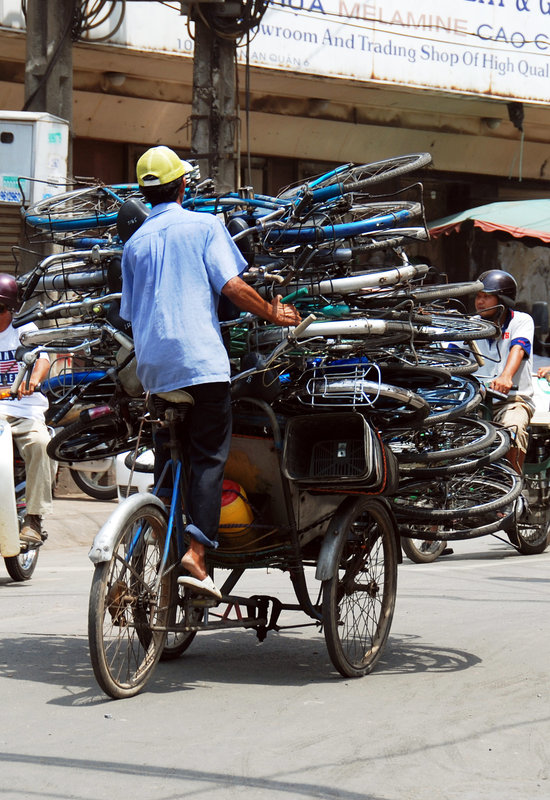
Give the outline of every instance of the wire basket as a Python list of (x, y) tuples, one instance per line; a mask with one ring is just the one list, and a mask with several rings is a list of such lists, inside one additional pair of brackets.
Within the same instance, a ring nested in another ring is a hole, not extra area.
[(282, 460), (282, 472), (288, 479), (304, 485), (322, 485), (333, 484), (360, 485), (364, 487), (372, 487), (380, 484), (383, 479), (383, 462), (380, 444), (375, 433), (363, 416), (353, 412), (331, 413), (293, 417), (287, 421)]

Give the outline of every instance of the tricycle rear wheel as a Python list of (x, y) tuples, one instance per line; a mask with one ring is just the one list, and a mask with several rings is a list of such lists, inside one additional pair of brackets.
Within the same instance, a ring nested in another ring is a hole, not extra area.
[(380, 657), (389, 634), (395, 606), (398, 556), (397, 541), (391, 516), (382, 502), (366, 497), (359, 497), (347, 507), (339, 527), (342, 532), (337, 559), (337, 568), (333, 577), (323, 582), (323, 623), (327, 648), (333, 664), (344, 677), (360, 677), (370, 672)]

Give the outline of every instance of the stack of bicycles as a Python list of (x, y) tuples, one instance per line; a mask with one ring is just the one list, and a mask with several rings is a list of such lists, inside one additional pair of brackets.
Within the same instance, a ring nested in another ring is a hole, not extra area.
[[(535, 486), (527, 513), (520, 499), (523, 482), (504, 460), (510, 444), (508, 433), (479, 416), (486, 390), (476, 378), (475, 340), (496, 335), (495, 325), (469, 315), (466, 304), (481, 283), (434, 284), (434, 271), (424, 264), (412, 264), (406, 253), (407, 243), (427, 238), (420, 183), (403, 186), (403, 177), (429, 165), (429, 154), (412, 154), (367, 165), (345, 165), (271, 197), (244, 191), (217, 196), (210, 181), (192, 180), (183, 203), (188, 209), (221, 215), (248, 263), (244, 278), (268, 299), (277, 294), (298, 307), (304, 320), (296, 329), (279, 329), (246, 314), (222, 321), (233, 369), (234, 436), (226, 473), (234, 486), (237, 519), (220, 524), (220, 547), (210, 556), (210, 568), (230, 570), (221, 590), (227, 610), (219, 614), (219, 601), (199, 596), (178, 585), (179, 561), (186, 544), (181, 498), (185, 496), (185, 457), (173, 432), (185, 419), (186, 401), (152, 409), (147, 406), (132, 363), (131, 332), (118, 315), (120, 257), (124, 241), (149, 213), (136, 186), (85, 188), (54, 197), (26, 211), (26, 220), (38, 237), (47, 236), (63, 246), (63, 253), (41, 261), (20, 279), (26, 306), (19, 319), (50, 321), (50, 325), (27, 337), (29, 346), (67, 352), (114, 387), (108, 402), (87, 408), (51, 441), (50, 454), (58, 461), (100, 460), (129, 450), (128, 467), (141, 470), (140, 453), (151, 445), (153, 425), (164, 425), (170, 433), (172, 489), (169, 509), (156, 493), (133, 495), (120, 505), (96, 539), (90, 555), (96, 566), (90, 601), (90, 644), (95, 674), (102, 688), (113, 697), (132, 696), (144, 686), (159, 659), (180, 656), (198, 631), (248, 626), (263, 640), (269, 630), (282, 630), (282, 612), (303, 611), (323, 629), (332, 663), (345, 676), (365, 675), (378, 662), (391, 627), (401, 538), (427, 559), (447, 542), (506, 531), (512, 544), (524, 552), (540, 552), (548, 544), (546, 473)], [(276, 567), (289, 573), (299, 604), (286, 604), (268, 595), (238, 596), (233, 591), (244, 570), (261, 566)], [(63, 388), (56, 413), (78, 407), (88, 391), (86, 382), (77, 379)], [(319, 591), (312, 597), (304, 568), (314, 565)], [(448, 342), (462, 343), (461, 349), (447, 349)]]

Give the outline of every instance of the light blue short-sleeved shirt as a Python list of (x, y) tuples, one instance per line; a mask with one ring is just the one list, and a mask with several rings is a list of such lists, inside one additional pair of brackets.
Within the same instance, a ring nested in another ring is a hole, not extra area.
[(225, 284), (244, 270), (247, 264), (222, 223), (213, 215), (188, 211), (176, 203), (163, 203), (154, 207), (150, 215), (124, 246), (122, 261), (123, 284), (120, 315), (132, 324), (139, 378), (147, 391), (158, 392), (205, 383), (230, 381), (229, 359), (221, 337), (217, 309), (220, 293)]

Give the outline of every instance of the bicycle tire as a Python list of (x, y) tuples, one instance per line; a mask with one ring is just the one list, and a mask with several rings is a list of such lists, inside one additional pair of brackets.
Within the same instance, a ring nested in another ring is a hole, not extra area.
[(364, 413), (378, 425), (386, 427), (400, 426), (411, 427), (421, 427), (429, 412), (429, 405), (419, 394), (404, 387), (368, 380), (362, 378), (342, 377), (337, 374), (325, 376), (321, 370), (318, 376), (308, 377), (307, 371), (281, 404), (287, 408), (294, 405), (298, 408), (321, 412), (330, 409), (348, 409)]
[(381, 655), (389, 634), (395, 606), (398, 562), (397, 542), (391, 516), (383, 503), (370, 498), (361, 497), (346, 499), (337, 512), (339, 522), (338, 530), (346, 532), (340, 538), (337, 555), (335, 575), (322, 583), (322, 610), (324, 634), (329, 655), (334, 666), (345, 677), (360, 677), (371, 672)]
[(397, 248), (408, 242), (419, 240), (427, 241), (428, 237), (424, 227), (419, 227), (401, 231), (400, 229), (391, 230), (386, 233), (373, 232), (365, 235), (365, 238), (370, 237), (370, 241), (363, 242), (357, 236), (351, 244), (351, 249), (354, 256), (386, 248), (388, 249)]
[(470, 340), (491, 338), (495, 336), (497, 329), (493, 323), (486, 320), (459, 315), (437, 313), (429, 315), (431, 320), (426, 325), (416, 327), (415, 334), (416, 339), (424, 338), (430, 342), (472, 341)]
[(277, 196), (281, 199), (288, 199), (298, 196), (303, 189), (312, 183), (313, 202), (318, 202), (347, 193), (356, 192), (390, 179), (396, 178), (427, 166), (431, 163), (432, 157), (430, 153), (412, 153), (386, 159), (368, 164), (356, 165), (345, 165), (316, 179), (288, 187)]
[(117, 487), (116, 478), (110, 475), (112, 468), (106, 471), (99, 471), (79, 470), (75, 468), (70, 468), (70, 473), (73, 480), (80, 490), (92, 498), (104, 501), (108, 501), (117, 498)]
[(95, 566), (89, 601), (88, 622), (88, 633), (91, 662), (96, 680), (103, 691), (112, 698), (119, 699), (133, 696), (142, 690), (152, 674), (161, 655), (166, 637), (166, 627), (174, 577), (174, 570), (168, 570), (160, 582), (158, 594), (155, 586), (167, 532), (166, 517), (160, 509), (145, 499), (142, 506), (132, 511), (120, 522), (111, 559)]
[(451, 376), (447, 385), (427, 390), (419, 387), (418, 393), (430, 404), (430, 411), (423, 424), (427, 428), (465, 415), (472, 412), (481, 402), (483, 398), (481, 386), (475, 377), (465, 376)]
[(451, 375), (466, 375), (474, 373), (478, 368), (478, 363), (464, 354), (444, 349), (437, 349), (429, 347), (421, 347), (413, 349), (396, 347), (391, 350), (380, 350), (380, 352), (371, 352), (371, 359), (381, 366), (404, 365), (414, 367), (422, 367), (426, 366), (439, 369)]
[(422, 212), (422, 207), (421, 203), (414, 201), (408, 201), (396, 200), (392, 201), (358, 202), (358, 198), (354, 198), (353, 206), (341, 210), (338, 203), (330, 204), (315, 210), (315, 214), (323, 214), (327, 216), (331, 224), (348, 224), (357, 223), (375, 218), (381, 215), (394, 214), (402, 212), (407, 212), (407, 218), (419, 216)]
[(517, 522), (515, 530), (509, 533), (510, 542), (515, 545), (520, 553), (524, 555), (536, 555), (544, 552), (550, 544), (550, 521), (546, 521), (544, 525), (526, 520), (521, 520)]
[(433, 480), (405, 480), (390, 500), (393, 509), (398, 519), (405, 519), (435, 522), (470, 520), (497, 511), (511, 504), (521, 494), (522, 482), (521, 477), (510, 467), (504, 464), (497, 463), (471, 474), (438, 477)]
[(443, 284), (436, 286), (421, 286), (417, 288), (405, 289), (397, 289), (394, 291), (390, 291), (383, 297), (387, 301), (401, 301), (408, 298), (412, 298), (415, 302), (420, 304), (436, 300), (453, 298), (476, 293), (483, 289), (483, 284), (480, 280), (471, 282), (463, 282), (448, 284)]
[(497, 429), (491, 422), (473, 417), (460, 417), (435, 426), (412, 432), (406, 431), (385, 439), (385, 443), (390, 447), (398, 459), (402, 468), (406, 468), (410, 464), (430, 465), (443, 461), (449, 461), (461, 459), (491, 445), (495, 441), (497, 434)]
[(514, 524), (508, 532), (509, 539), (519, 552), (525, 555), (535, 555), (543, 553), (550, 544), (550, 509), (545, 497), (546, 491), (544, 485), (547, 479), (545, 473), (535, 473), (524, 476), (524, 489), (523, 493), (527, 500), (527, 512), (514, 520)]
[(470, 473), (489, 465), (504, 457), (510, 448), (510, 438), (508, 432), (504, 430), (497, 430), (495, 442), (479, 451), (474, 457), (470, 455), (460, 458), (455, 458), (449, 463), (439, 463), (429, 466), (418, 467), (412, 464), (406, 469), (402, 469), (403, 474), (415, 478), (426, 478), (456, 474), (458, 471), (462, 474)]
[(86, 421), (78, 420), (60, 431), (49, 441), (47, 448), (48, 455), (54, 460), (62, 463), (88, 461), (112, 457), (135, 447), (137, 440), (137, 435), (128, 435), (127, 426), (113, 413)]
[[(465, 521), (461, 524), (457, 520), (453, 520), (453, 528), (442, 525), (432, 525), (417, 522), (406, 525), (399, 524), (398, 528), (402, 541), (406, 538), (412, 538), (443, 542), (468, 540), (494, 534), (500, 531), (507, 531), (513, 521), (514, 513), (513, 509), (506, 512), (497, 512), (497, 518), (488, 522), (483, 519)], [(429, 528), (429, 535), (426, 529)]]
[(416, 539), (409, 537), (402, 537), (401, 542), (401, 546), (403, 551), (408, 558), (415, 563), (422, 564), (431, 563), (436, 560), (443, 552), (446, 548), (446, 544), (444, 541)]
[(389, 158), (368, 164), (351, 168), (349, 174), (338, 182), (344, 185), (346, 193), (351, 192), (355, 193), (376, 184), (408, 174), (431, 164), (432, 158), (430, 153), (425, 152), (421, 153), (413, 153)]
[(115, 225), (118, 211), (125, 200), (131, 197), (141, 197), (139, 187), (133, 183), (108, 186), (90, 186), (59, 194), (44, 199), (28, 208), (24, 214), (25, 221), (31, 227), (52, 232), (72, 232), (107, 227)]

